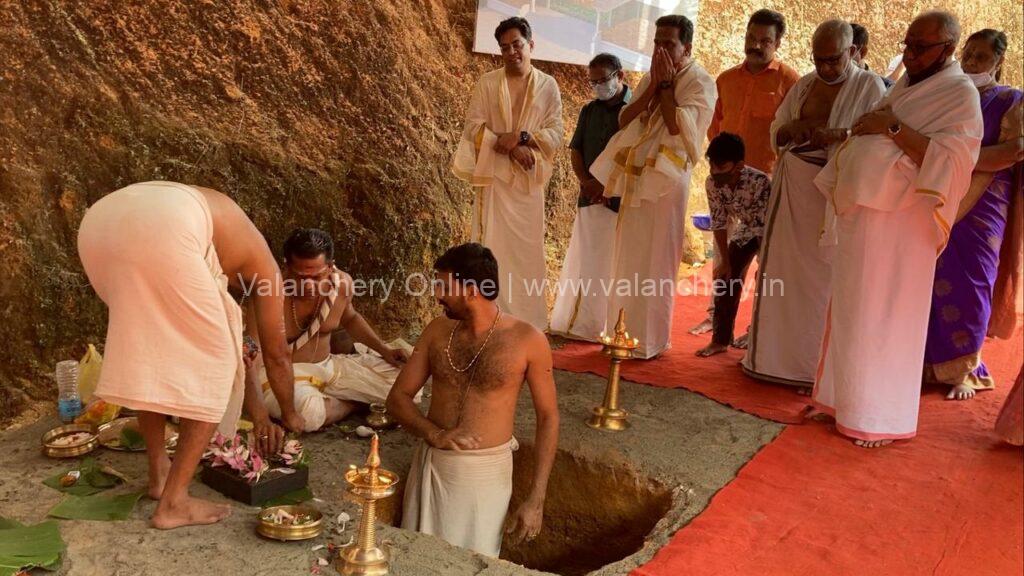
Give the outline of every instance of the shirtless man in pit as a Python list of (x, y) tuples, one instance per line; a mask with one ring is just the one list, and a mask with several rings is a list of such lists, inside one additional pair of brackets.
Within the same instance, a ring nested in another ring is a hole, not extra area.
[[(498, 297), (498, 265), (489, 249), (474, 243), (453, 247), (435, 263), (434, 293), (445, 313), (427, 326), (387, 400), (388, 411), (412, 434), (424, 439), (414, 458), (405, 499), (403, 527), (437, 535), (456, 545), (494, 556), (500, 548), (503, 523), (515, 541), (535, 538), (541, 528), (547, 483), (556, 452), (559, 421), (550, 350), (546, 337), (532, 326), (500, 311), (494, 300)], [(511, 453), (516, 447), (513, 432), (517, 402), (524, 380), (529, 386), (536, 415), (535, 452), (537, 458), (532, 488), (522, 504), (505, 521), (511, 490)], [(413, 403), (414, 396), (431, 376), (433, 397), (426, 418)], [(417, 481), (418, 475), (429, 481)]]

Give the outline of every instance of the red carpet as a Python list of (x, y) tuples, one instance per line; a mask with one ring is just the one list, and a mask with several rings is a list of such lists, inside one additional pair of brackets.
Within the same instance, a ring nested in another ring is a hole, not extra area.
[[(1024, 573), (1024, 451), (999, 444), (991, 430), (996, 416), (1021, 364), (1024, 337), (1019, 330), (1014, 341), (990, 341), (983, 355), (1000, 388), (967, 402), (945, 402), (940, 390), (928, 390), (922, 402), (918, 437), (876, 450), (859, 449), (835, 432), (832, 426), (816, 422), (787, 427), (779, 437), (759, 452), (689, 525), (680, 530), (652, 561), (634, 571), (632, 576), (815, 575), (1019, 575)], [(735, 363), (741, 354), (732, 351), (727, 359), (696, 359), (691, 353), (709, 338), (691, 336), (684, 331), (700, 320), (707, 298), (680, 297), (675, 320), (674, 350), (657, 361), (625, 363), (623, 376), (634, 381), (691, 389), (738, 409), (779, 421), (795, 419), (805, 403), (787, 389), (757, 383), (745, 377)], [(556, 367), (597, 372), (608, 361), (594, 358), (596, 347), (570, 346), (556, 355)]]

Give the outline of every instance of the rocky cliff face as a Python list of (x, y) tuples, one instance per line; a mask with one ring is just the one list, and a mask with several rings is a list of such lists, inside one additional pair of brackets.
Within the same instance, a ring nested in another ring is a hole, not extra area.
[[(471, 85), (479, 74), (498, 65), (496, 59), (470, 53), (476, 4), (473, 0), (209, 0), (158, 2), (23, 0), (4, 2), (0, 14), (0, 178), (0, 337), (5, 349), (0, 366), (0, 421), (53, 394), (51, 373), (54, 360), (83, 354), (86, 342), (102, 342), (106, 313), (83, 277), (75, 248), (76, 229), (86, 207), (108, 192), (138, 180), (166, 179), (206, 185), (228, 193), (247, 211), (275, 249), (294, 226), (320, 226), (336, 237), (339, 265), (358, 277), (401, 281), (410, 273), (428, 270), (434, 256), (465, 238), (470, 193), (448, 170)], [(828, 0), (810, 9), (795, 1), (771, 3), (797, 21), (787, 45), (799, 66), (806, 70), (808, 37), (820, 15), (858, 16), (866, 25), (878, 24), (876, 45), (893, 46), (919, 2), (854, 5)], [(744, 23), (754, 2), (703, 1), (695, 53), (713, 74), (738, 61)], [(548, 192), (548, 253), (550, 273), (555, 275), (568, 239), (576, 193), (567, 156), (563, 154)], [(430, 301), (395, 293), (387, 303), (373, 296), (359, 299), (358, 307), (388, 335), (413, 335), (433, 312)], [(1015, 46), (1011, 80), (1020, 81), (1020, 6), (1008, 1), (978, 8), (965, 2), (952, 3), (972, 24), (1007, 25)], [(569, 131), (588, 92), (580, 67), (538, 63), (560, 81)]]

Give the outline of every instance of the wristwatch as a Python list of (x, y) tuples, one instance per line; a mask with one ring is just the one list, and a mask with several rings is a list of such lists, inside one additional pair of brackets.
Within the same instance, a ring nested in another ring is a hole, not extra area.
[(521, 131), (519, 135), (519, 145), (527, 145), (530, 140), (530, 136), (529, 132), (525, 131)]
[(672, 86), (672, 82), (669, 80), (661, 80), (658, 85), (658, 89), (661, 90), (670, 89)]
[(890, 138), (894, 138), (901, 132), (902, 126), (901, 122), (897, 121), (897, 122), (887, 127), (887, 133)]

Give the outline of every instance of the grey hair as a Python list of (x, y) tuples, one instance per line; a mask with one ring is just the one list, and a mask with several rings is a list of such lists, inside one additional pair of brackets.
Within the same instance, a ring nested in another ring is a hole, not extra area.
[(821, 23), (816, 29), (813, 35), (813, 40), (823, 37), (832, 37), (841, 40), (841, 48), (845, 49), (851, 46), (853, 42), (853, 30), (851, 26), (848, 22), (837, 19), (832, 19)]
[(951, 42), (958, 43), (961, 35), (961, 27), (959, 21), (955, 15), (950, 12), (941, 10), (933, 10), (922, 13), (914, 21), (930, 19), (937, 21), (945, 32), (949, 34)]

